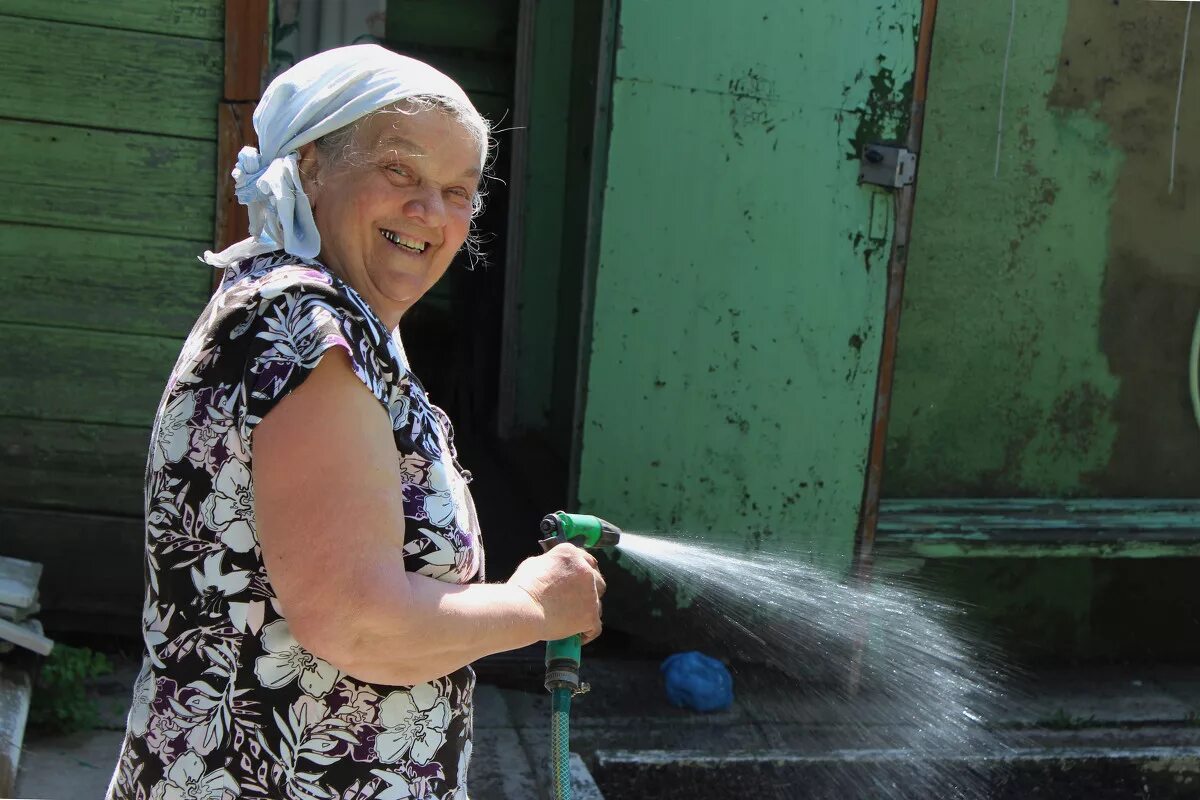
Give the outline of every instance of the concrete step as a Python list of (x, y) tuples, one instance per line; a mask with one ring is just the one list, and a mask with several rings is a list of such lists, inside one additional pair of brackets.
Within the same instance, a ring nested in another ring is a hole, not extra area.
[(1200, 746), (1138, 746), (1129, 747), (1041, 747), (935, 762), (913, 762), (904, 751), (846, 751), (816, 755), (783, 751), (714, 754), (697, 751), (597, 751), (592, 775), (605, 796), (669, 800), (741, 797), (817, 800), (927, 800), (932, 797), (1001, 800), (1096, 800), (1137, 798), (1147, 800), (1190, 800), (1200, 795)]

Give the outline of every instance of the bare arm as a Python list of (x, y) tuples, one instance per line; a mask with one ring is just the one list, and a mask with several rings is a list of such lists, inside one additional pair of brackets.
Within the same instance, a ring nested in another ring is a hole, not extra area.
[[(445, 675), (480, 657), (568, 634), (569, 628), (599, 634), (599, 598), (603, 587), (593, 560), (575, 547), (557, 548), (551, 554), (527, 561), (508, 584), (457, 585), (406, 572), (402, 555), (404, 522), (399, 465), (388, 414), (352, 372), (346, 353), (332, 347), (305, 382), (267, 414), (253, 433), (253, 474), (257, 531), (267, 572), (294, 635), (303, 647), (359, 680), (406, 686)], [(543, 596), (559, 584), (571, 594), (552, 606), (572, 605), (571, 619), (562, 619)], [(581, 610), (593, 604), (595, 620)]]

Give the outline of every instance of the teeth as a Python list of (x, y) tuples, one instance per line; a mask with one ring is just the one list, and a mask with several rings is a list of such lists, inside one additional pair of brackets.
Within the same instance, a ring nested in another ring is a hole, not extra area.
[(387, 230), (381, 229), (381, 232), (385, 238), (395, 244), (417, 252), (423, 252), (426, 247), (426, 242), (399, 235)]

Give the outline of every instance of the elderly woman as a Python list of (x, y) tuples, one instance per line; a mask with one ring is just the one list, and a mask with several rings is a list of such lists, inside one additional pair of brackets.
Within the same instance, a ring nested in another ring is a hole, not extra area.
[(145, 657), (109, 799), (256, 798), (376, 800), (465, 798), (472, 729), (473, 659), (583, 630), (587, 641), (600, 634), (599, 601), (605, 587), (592, 556), (570, 545), (524, 561), (506, 583), (484, 583), (482, 542), (464, 473), (457, 464), (449, 422), (412, 375), (396, 329), (404, 313), (441, 277), (468, 238), (490, 140), (488, 125), (453, 81), (424, 64), (369, 44), (324, 52), (297, 65), (272, 82), (253, 116), (262, 152), (244, 147), (235, 170), (238, 198), (249, 207), (252, 237), (204, 260), (226, 269), (224, 279), (186, 341), (158, 409), (147, 472)]

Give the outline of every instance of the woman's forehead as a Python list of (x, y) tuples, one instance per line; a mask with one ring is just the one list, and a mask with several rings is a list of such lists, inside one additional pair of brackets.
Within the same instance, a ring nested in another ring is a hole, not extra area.
[(386, 113), (375, 115), (366, 130), (362, 131), (364, 143), (380, 154), (392, 154), (409, 157), (428, 158), (439, 161), (460, 160), (470, 164), (477, 174), (483, 146), (476, 133), (450, 113), (437, 109), (425, 109), (412, 113)]

